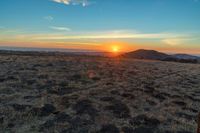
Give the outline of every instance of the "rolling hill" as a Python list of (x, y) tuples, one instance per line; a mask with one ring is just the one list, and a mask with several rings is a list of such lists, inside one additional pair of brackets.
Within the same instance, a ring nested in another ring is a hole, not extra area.
[(157, 60), (161, 60), (169, 57), (171, 56), (164, 53), (159, 52), (154, 50), (148, 50), (141, 49), (134, 51), (127, 53), (126, 53), (120, 56), (128, 58), (143, 59), (148, 59)]
[(134, 51), (130, 52), (120, 55), (120, 57), (128, 58), (141, 59), (154, 60), (169, 61), (185, 63), (199, 63), (200, 61), (200, 57), (195, 56), (186, 54), (177, 54), (171, 55), (160, 52), (153, 50), (148, 50), (141, 49)]

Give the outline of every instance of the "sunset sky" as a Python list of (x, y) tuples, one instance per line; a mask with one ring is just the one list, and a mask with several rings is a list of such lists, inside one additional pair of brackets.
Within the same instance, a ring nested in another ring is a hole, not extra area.
[(83, 49), (107, 51), (117, 50), (122, 51), (129, 51), (139, 49), (153, 49), (171, 53), (180, 52), (196, 54), (200, 54), (200, 0), (0, 0), (0, 46), (19, 47), (59, 48), (79, 49)]

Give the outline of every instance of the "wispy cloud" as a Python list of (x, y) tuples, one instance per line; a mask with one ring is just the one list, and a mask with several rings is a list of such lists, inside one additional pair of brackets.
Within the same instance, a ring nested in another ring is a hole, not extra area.
[[(71, 32), (71, 28), (65, 27), (51, 26), (50, 29), (55, 30), (55, 32), (54, 33), (40, 34), (18, 34), (11, 36), (8, 37), (8, 40), (28, 40), (26, 39), (33, 41), (42, 41), (47, 42), (45, 41), (56, 42), (63, 41), (65, 42), (78, 40), (79, 41), (100, 41), (109, 39), (113, 40), (117, 39), (121, 39), (125, 40), (126, 39), (129, 41), (140, 40), (142, 41), (148, 39), (159, 42), (166, 45), (173, 46), (184, 44), (187, 42), (193, 41), (195, 35), (180, 33), (141, 33), (137, 31), (121, 30), (107, 31), (103, 31), (83, 32), (74, 32), (76, 31)], [(64, 32), (59, 32), (62, 31)]]
[[(161, 39), (172, 38), (176, 38), (180, 37), (180, 38), (188, 36), (186, 35), (181, 34), (165, 33), (151, 33), (147, 34), (139, 33), (109, 33), (105, 34), (99, 33), (89, 33), (91, 34), (87, 34), (81, 35), (83, 34), (71, 35), (49, 35), (47, 36), (43, 35), (36, 37), (35, 38), (35, 39), (44, 40), (62, 40), (79, 39)], [(51, 27), (51, 28), (59, 30), (63, 30), (66, 28), (60, 27)]]
[(160, 42), (162, 42), (169, 45), (174, 46), (180, 45), (192, 40), (195, 40), (192, 38), (171, 38), (167, 39), (164, 39)]
[(46, 16), (43, 18), (49, 21), (52, 21), (54, 18), (51, 16)]
[(51, 1), (55, 2), (67, 5), (82, 5), (83, 7), (87, 6), (91, 4), (88, 0), (53, 0)]
[(71, 31), (71, 29), (67, 27), (60, 27), (54, 26), (50, 26), (50, 29), (61, 31)]
[(174, 46), (176, 46), (182, 44), (185, 40), (184, 39), (180, 39), (176, 38), (177, 39), (163, 39), (162, 42), (169, 45)]
[[(13, 29), (5, 27), (0, 27), (0, 35), (13, 35), (24, 33), (25, 32), (21, 29)], [(1, 36), (0, 37), (1, 39)]]

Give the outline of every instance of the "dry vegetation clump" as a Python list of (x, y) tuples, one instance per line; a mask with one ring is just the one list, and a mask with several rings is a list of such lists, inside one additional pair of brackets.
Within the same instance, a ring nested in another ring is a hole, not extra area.
[(33, 132), (59, 133), (118, 133), (195, 133), (197, 126), (197, 116), (200, 109), (200, 64), (188, 64), (167, 62), (114, 58), (93, 57), (85, 56), (54, 56), (8, 55), (0, 56), (0, 128), (2, 133), (12, 132), (21, 133)]

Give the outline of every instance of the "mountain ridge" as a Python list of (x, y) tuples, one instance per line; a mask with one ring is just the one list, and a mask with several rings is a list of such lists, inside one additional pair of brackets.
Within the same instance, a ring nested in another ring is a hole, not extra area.
[(186, 54), (175, 54), (171, 55), (164, 53), (154, 50), (138, 49), (139, 50), (128, 52), (129, 53), (125, 53), (119, 56), (120, 57), (129, 58), (140, 59), (157, 60), (166, 61), (170, 61), (186, 63), (200, 63), (200, 57), (192, 55)]

